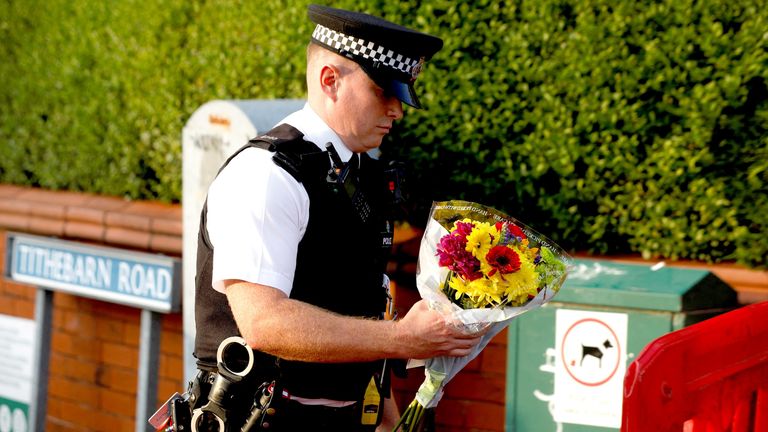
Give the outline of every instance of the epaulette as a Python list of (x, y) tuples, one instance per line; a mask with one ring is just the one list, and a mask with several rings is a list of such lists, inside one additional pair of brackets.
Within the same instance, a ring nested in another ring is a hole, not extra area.
[(287, 124), (281, 124), (268, 132), (250, 140), (246, 147), (257, 147), (273, 152), (273, 161), (287, 172), (299, 182), (305, 180), (310, 173), (320, 173), (324, 174), (327, 170), (328, 156), (314, 144), (303, 139), (303, 134), (297, 129)]

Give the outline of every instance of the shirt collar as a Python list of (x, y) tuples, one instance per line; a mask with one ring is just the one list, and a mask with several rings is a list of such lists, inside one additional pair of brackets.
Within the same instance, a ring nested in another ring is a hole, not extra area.
[(342, 161), (347, 163), (353, 154), (346, 146), (340, 138), (306, 102), (302, 109), (291, 114), (277, 124), (284, 123), (294, 127), (304, 134), (304, 139), (313, 143), (324, 151), (326, 143), (331, 142)]

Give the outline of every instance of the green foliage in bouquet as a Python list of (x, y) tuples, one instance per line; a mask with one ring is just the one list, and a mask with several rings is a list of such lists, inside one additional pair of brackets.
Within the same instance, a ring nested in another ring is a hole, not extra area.
[[(522, 228), (510, 220), (489, 223), (466, 218), (455, 222), (451, 230), (441, 238), (437, 250), (437, 258), (440, 266), (450, 270), (441, 290), (447, 295), (449, 299), (463, 309), (507, 307), (519, 307), (530, 301), (558, 275), (561, 280), (565, 275), (565, 263), (544, 245), (532, 243)], [(558, 292), (560, 284), (556, 283), (550, 286), (554, 293)]]
[[(557, 233), (553, 239), (566, 248), (605, 253), (641, 253), (646, 257), (716, 261), (735, 260), (751, 266), (768, 267), (768, 126), (768, 6), (751, 0), (675, 0), (616, 2), (606, 0), (422, 1), (340, 0), (334, 6), (368, 11), (443, 37), (446, 47), (429, 63), (415, 85), (426, 110), (406, 110), (406, 116), (382, 148), (387, 155), (409, 162), (411, 196), (418, 204), (410, 222), (421, 224), (432, 201), (457, 198), (486, 203), (532, 222), (538, 231)], [(0, 182), (178, 202), (181, 197), (181, 129), (195, 109), (211, 99), (304, 98), (304, 48), (312, 26), (306, 18), (307, 0), (289, 3), (267, 0), (261, 2), (162, 0), (112, 2), (52, 0), (42, 8), (38, 2), (0, 2), (0, 76)]]

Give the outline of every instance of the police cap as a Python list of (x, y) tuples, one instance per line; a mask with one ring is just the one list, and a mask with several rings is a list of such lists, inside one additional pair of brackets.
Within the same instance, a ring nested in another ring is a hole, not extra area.
[(428, 60), (443, 47), (443, 42), (440, 38), (410, 29), (371, 15), (312, 4), (308, 10), (309, 19), (316, 24), (311, 40), (325, 48), (357, 62), (374, 82), (401, 101), (416, 108), (422, 107), (415, 93), (413, 85), (423, 66), (424, 61)]

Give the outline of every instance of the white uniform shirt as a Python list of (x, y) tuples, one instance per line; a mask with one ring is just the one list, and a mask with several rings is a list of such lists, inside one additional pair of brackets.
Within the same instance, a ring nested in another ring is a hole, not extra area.
[[(234, 279), (270, 286), (290, 295), (293, 282), (298, 247), (308, 224), (310, 203), (305, 188), (289, 174), (272, 161), (272, 152), (249, 147), (231, 161), (212, 183), (208, 192), (207, 228), (214, 251), (212, 278), (213, 289), (224, 293), (223, 280)], [(353, 153), (346, 147), (336, 133), (310, 108), (308, 103), (302, 109), (289, 115), (277, 124), (287, 123), (302, 132), (305, 140), (312, 142), (324, 151), (327, 142), (332, 143), (342, 162), (348, 162)], [(292, 396), (292, 399), (304, 404), (343, 407), (356, 402), (321, 399), (309, 399)]]
[[(309, 219), (309, 198), (303, 186), (284, 170), (271, 161), (274, 153), (250, 147), (233, 159), (211, 184), (208, 193), (207, 229), (214, 251), (212, 275), (213, 288), (223, 293), (223, 280), (236, 279), (277, 288), (290, 296), (295, 269), (298, 245), (304, 235)], [(302, 132), (305, 140), (311, 141), (324, 151), (326, 143), (331, 142), (343, 162), (349, 161), (352, 154), (333, 130), (306, 104), (302, 109), (289, 115), (278, 124), (287, 123)]]

